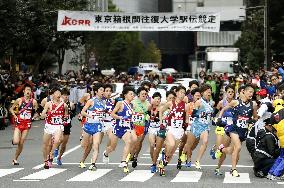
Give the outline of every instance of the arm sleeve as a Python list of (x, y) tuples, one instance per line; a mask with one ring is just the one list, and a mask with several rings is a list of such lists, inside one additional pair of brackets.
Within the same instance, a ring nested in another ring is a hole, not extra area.
[(275, 139), (271, 134), (270, 136), (266, 136), (265, 142), (267, 147), (266, 147), (269, 154), (275, 157), (276, 156), (278, 155), (278, 150), (277, 143), (275, 143)]
[(278, 70), (278, 72), (282, 77), (282, 83), (284, 80), (284, 71), (282, 67), (281, 66)]
[(261, 104), (260, 108), (258, 109), (257, 114), (260, 118), (261, 117), (265, 114), (266, 111), (267, 113), (268, 108), (266, 104)]

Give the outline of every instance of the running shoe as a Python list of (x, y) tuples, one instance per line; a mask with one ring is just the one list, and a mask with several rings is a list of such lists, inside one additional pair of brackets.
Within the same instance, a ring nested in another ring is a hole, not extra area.
[(214, 172), (216, 176), (217, 175), (218, 176), (222, 176), (223, 174), (220, 170), (219, 168), (215, 168)]
[(231, 171), (230, 172), (233, 177), (240, 177), (240, 176), (236, 169), (231, 169)]
[(178, 158), (177, 169), (181, 169), (182, 167), (182, 161), (179, 159)]
[(86, 168), (86, 165), (82, 162), (79, 163), (79, 168)]
[(12, 162), (12, 164), (16, 166), (19, 165), (18, 161), (14, 159)]
[(184, 162), (182, 163), (186, 162), (187, 158), (186, 154), (184, 153), (182, 153), (180, 157), (181, 162)]
[(46, 161), (44, 161), (44, 169), (49, 169), (48, 160)]
[(196, 169), (201, 169), (200, 161), (196, 161), (195, 164)]
[(52, 166), (53, 159), (51, 157), (48, 161), (48, 165), (50, 169)]
[(56, 164), (59, 166), (63, 165), (62, 164), (62, 163), (61, 159), (58, 159), (57, 157)]
[(124, 162), (123, 161), (119, 164), (119, 168), (123, 168), (124, 166)]
[(107, 151), (104, 151), (103, 154), (103, 163), (108, 164), (109, 162), (109, 156), (106, 156), (105, 153)]
[(272, 180), (277, 180), (277, 177), (271, 174), (268, 174), (267, 177), (267, 179)]
[(137, 167), (137, 158), (135, 156), (132, 163), (132, 167), (135, 168)]
[(59, 154), (58, 149), (55, 149), (53, 153), (54, 158), (57, 158), (58, 156), (58, 152)]
[(192, 164), (190, 160), (189, 162), (186, 162), (185, 165), (186, 168), (191, 168)]
[(151, 167), (151, 173), (156, 173), (157, 169), (157, 166), (153, 164)]
[(159, 168), (158, 166), (159, 170), (159, 175), (162, 176), (166, 176), (164, 167), (163, 162), (164, 161), (160, 161), (159, 164)]
[(88, 169), (88, 170), (92, 171), (96, 171), (97, 169), (96, 165), (94, 163), (90, 165)]

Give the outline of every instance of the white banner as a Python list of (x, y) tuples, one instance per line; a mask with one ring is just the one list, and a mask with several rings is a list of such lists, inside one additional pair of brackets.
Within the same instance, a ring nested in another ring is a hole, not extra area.
[(196, 31), (219, 32), (220, 28), (220, 13), (199, 13), (201, 12), (195, 13), (135, 13), (113, 12), (101, 12), (79, 11), (64, 11), (60, 10), (58, 13), (57, 30), (60, 31)]
[(158, 70), (158, 63), (139, 63), (139, 68), (143, 70)]

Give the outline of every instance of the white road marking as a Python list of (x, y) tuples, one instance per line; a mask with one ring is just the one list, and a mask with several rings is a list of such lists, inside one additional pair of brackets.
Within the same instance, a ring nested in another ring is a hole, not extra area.
[[(252, 168), (255, 166), (247, 165), (237, 165), (237, 168)], [(138, 166), (150, 166), (153, 164), (151, 163), (138, 163)], [(65, 162), (67, 163), (63, 163), (63, 165), (79, 165), (78, 161), (77, 163), (69, 163)], [(203, 167), (216, 167), (216, 165), (200, 165)], [(108, 165), (118, 165), (122, 163), (120, 163), (108, 163)], [(172, 163), (170, 164), (167, 165), (169, 166), (176, 166), (176, 164)], [(95, 163), (98, 165), (107, 165), (104, 163)], [(231, 165), (222, 165), (222, 167), (231, 167)], [(92, 163), (83, 163), (86, 165), (90, 165)], [(193, 163), (192, 166), (195, 166)]]
[(12, 174), (24, 169), (25, 168), (14, 168), (10, 169), (0, 169), (0, 177), (3, 177), (7, 175)]
[(37, 182), (41, 180), (33, 180), (31, 179), (27, 180), (23, 180), (19, 179), (21, 180), (12, 180), (15, 182)]
[(50, 169), (45, 169), (38, 172), (36, 172), (27, 176), (20, 178), (22, 180), (41, 180), (46, 179), (60, 173), (65, 171), (67, 169), (60, 169), (52, 168)]
[(150, 155), (148, 158), (148, 156), (146, 157), (139, 157), (142, 159), (151, 159)]
[(88, 170), (68, 180), (65, 181), (86, 181), (91, 182), (103, 176), (111, 171), (113, 169), (97, 169), (96, 171), (92, 171)]
[(239, 173), (240, 177), (234, 177), (229, 173), (231, 172), (227, 172), (226, 171), (225, 176), (223, 183), (251, 183), (249, 176), (249, 173)]
[(202, 175), (202, 172), (196, 171), (179, 171), (179, 172), (176, 176), (171, 182), (198, 182), (200, 179)]
[(154, 174), (155, 173), (151, 173), (150, 170), (135, 170), (128, 175), (122, 179), (118, 181), (124, 181), (139, 182), (144, 182), (151, 178)]
[(279, 184), (283, 185), (284, 183), (284, 182), (277, 182), (277, 184)]
[[(62, 158), (65, 156), (78, 149), (82, 146), (80, 145), (78, 145), (74, 147), (65, 152), (62, 156)], [(32, 168), (32, 169), (37, 170), (43, 167), (44, 165), (45, 164), (42, 164), (38, 165)]]

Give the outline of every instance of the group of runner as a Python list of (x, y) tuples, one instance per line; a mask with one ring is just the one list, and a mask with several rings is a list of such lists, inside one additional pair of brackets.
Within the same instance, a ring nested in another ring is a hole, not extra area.
[[(86, 168), (85, 161), (92, 150), (92, 162), (88, 169), (97, 170), (96, 162), (101, 149), (103, 157), (103, 162), (108, 164), (111, 154), (116, 148), (119, 139), (123, 140), (124, 144), (120, 166), (125, 173), (129, 172), (128, 163), (132, 160), (132, 167), (136, 169), (138, 162), (138, 157), (142, 147), (144, 139), (148, 135), (152, 165), (149, 170), (153, 173), (159, 172), (160, 176), (165, 176), (167, 164), (171, 161), (177, 148), (179, 148), (179, 155), (176, 168), (181, 169), (183, 165), (190, 168), (193, 162), (196, 169), (201, 169), (201, 161), (208, 145), (209, 130), (212, 129), (212, 124), (216, 125), (215, 131), (216, 135), (216, 142), (210, 151), (211, 159), (218, 159), (217, 166), (215, 170), (215, 175), (222, 175), (220, 169), (227, 155), (231, 155), (232, 159), (231, 175), (235, 177), (240, 176), (236, 168), (239, 160), (242, 142), (246, 140), (247, 134), (254, 121), (261, 118), (257, 113), (257, 105), (252, 99), (254, 92), (254, 85), (245, 85), (240, 87), (236, 95), (234, 86), (227, 85), (225, 89), (225, 97), (216, 105), (212, 99), (212, 91), (210, 86), (205, 84), (200, 86), (197, 81), (190, 81), (188, 90), (182, 86), (174, 87), (166, 93), (166, 102), (161, 102), (161, 93), (155, 92), (150, 99), (148, 94), (151, 85), (145, 81), (136, 91), (131, 87), (124, 87), (121, 96), (115, 99), (112, 98), (112, 85), (97, 83), (93, 86), (94, 97), (86, 93), (77, 105), (81, 107), (80, 118), (82, 125), (82, 136), (81, 144), (83, 152), (79, 165), (80, 168)], [(75, 117), (75, 104), (68, 101), (69, 91), (65, 89), (61, 90), (57, 87), (53, 87), (50, 95), (41, 102), (43, 109), (39, 116), (45, 118), (42, 152), (45, 169), (50, 168), (54, 160), (58, 165), (62, 165), (61, 159), (66, 147), (69, 138), (72, 118)], [(19, 165), (18, 158), (23, 149), (23, 145), (30, 129), (34, 111), (38, 111), (38, 104), (31, 96), (32, 88), (27, 85), (24, 90), (24, 97), (17, 99), (9, 111), (17, 119), (12, 143), (18, 145), (13, 163), (15, 165)], [(104, 134), (109, 138), (106, 148), (100, 148)], [(192, 153), (200, 142), (200, 145), (196, 159), (192, 161)], [(266, 93), (257, 92), (257, 95), (268, 95)]]

